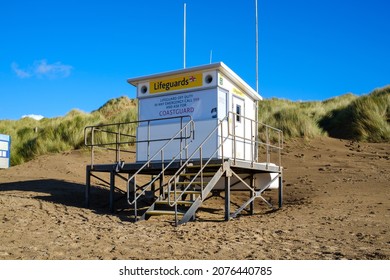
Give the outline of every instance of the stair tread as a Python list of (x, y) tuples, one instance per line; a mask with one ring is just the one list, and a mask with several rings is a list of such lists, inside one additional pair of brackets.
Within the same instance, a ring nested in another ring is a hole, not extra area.
[[(196, 181), (192, 182), (176, 182), (176, 185), (184, 185), (197, 184), (201, 184), (201, 182), (199, 181)], [(203, 182), (206, 183), (208, 182)]]
[[(183, 193), (186, 194), (201, 194), (201, 191), (193, 190), (188, 190), (184, 191), (180, 190), (176, 190), (176, 195), (179, 195)], [(169, 192), (173, 195), (174, 195), (174, 191)], [(168, 192), (167, 193), (168, 195)]]
[[(154, 215), (175, 215), (175, 211), (171, 210), (149, 210), (151, 211), (147, 211), (145, 214), (153, 216)], [(177, 211), (177, 215), (183, 215), (186, 213), (182, 212)]]
[[(178, 176), (183, 177), (193, 176), (198, 175), (198, 176), (199, 178), (201, 175), (200, 173), (199, 176), (198, 173), (194, 173), (188, 172), (190, 173), (183, 173)], [(215, 172), (203, 172), (203, 176), (210, 177), (210, 176), (214, 176), (215, 174)]]
[[(191, 205), (195, 202), (193, 201), (178, 201), (175, 203), (182, 205)], [(167, 200), (163, 200), (159, 201), (156, 201), (156, 204), (161, 204), (165, 205), (169, 203), (168, 202)]]

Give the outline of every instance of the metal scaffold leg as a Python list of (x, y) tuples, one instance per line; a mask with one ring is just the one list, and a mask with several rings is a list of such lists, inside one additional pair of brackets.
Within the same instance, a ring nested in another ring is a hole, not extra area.
[[(250, 202), (249, 207), (250, 207), (249, 210), (249, 214), (252, 215), (254, 214), (254, 200)], [(255, 194), (251, 189), (249, 199), (250, 199), (255, 196)]]
[(109, 209), (113, 214), (114, 210), (114, 200), (115, 182), (115, 172), (113, 169), (110, 173), (110, 187), (109, 204)]
[(279, 208), (281, 208), (283, 203), (283, 177), (281, 172), (279, 175), (279, 180), (278, 197), (278, 204)]
[(230, 175), (229, 177), (227, 173), (225, 176), (225, 221), (229, 221), (230, 219), (230, 180), (231, 176)]
[[(249, 211), (250, 215), (253, 215), (254, 213), (254, 200), (250, 203), (250, 207)], [(255, 183), (254, 181), (254, 177), (252, 173), (251, 178), (251, 187), (254, 188)], [(250, 198), (254, 197), (255, 196), (255, 192), (252, 190), (250, 190)]]
[(85, 198), (85, 207), (88, 208), (89, 208), (90, 204), (90, 187), (91, 179), (90, 177), (91, 173), (90, 166), (87, 166), (86, 169), (86, 181)]

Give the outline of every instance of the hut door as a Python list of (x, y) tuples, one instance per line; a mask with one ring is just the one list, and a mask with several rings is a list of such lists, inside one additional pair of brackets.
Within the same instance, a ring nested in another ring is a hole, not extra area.
[(244, 120), (245, 112), (244, 114), (245, 106), (245, 101), (242, 99), (238, 97), (233, 95), (233, 106), (232, 110), (234, 114), (233, 115), (234, 119), (233, 120), (233, 141), (236, 141), (233, 143), (234, 151), (234, 157), (238, 158), (239, 159), (244, 159), (245, 151), (244, 139), (245, 135), (245, 130), (244, 132), (245, 124), (245, 118)]

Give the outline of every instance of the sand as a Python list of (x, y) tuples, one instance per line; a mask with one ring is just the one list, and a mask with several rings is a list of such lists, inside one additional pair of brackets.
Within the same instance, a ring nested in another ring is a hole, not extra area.
[[(89, 152), (81, 150), (43, 156), (24, 164), (0, 171), (0, 260), (21, 259), (177, 259), (384, 259), (390, 260), (390, 144), (359, 143), (323, 137), (310, 140), (289, 140), (283, 149), (284, 183), (285, 188), (283, 209), (272, 211), (260, 200), (256, 200), (255, 215), (249, 215), (245, 212), (237, 218), (228, 222), (224, 222), (224, 200), (219, 197), (210, 198), (198, 213), (198, 220), (176, 227), (172, 226), (172, 217), (154, 217), (147, 221), (130, 222), (126, 210), (111, 214), (108, 210), (108, 191), (93, 181), (91, 209), (84, 209), (85, 167), (89, 162)], [(274, 198), (271, 192), (265, 195), (269, 200)]]

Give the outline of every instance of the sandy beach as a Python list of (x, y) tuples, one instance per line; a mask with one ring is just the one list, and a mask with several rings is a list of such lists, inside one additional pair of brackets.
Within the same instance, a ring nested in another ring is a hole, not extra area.
[[(90, 210), (84, 207), (85, 167), (89, 162), (89, 152), (83, 149), (64, 153), (41, 156), (24, 164), (0, 171), (0, 260), (27, 259), (106, 259), (269, 259), (390, 259), (390, 143), (375, 144), (354, 142), (323, 137), (307, 140), (299, 139), (286, 141), (281, 162), (284, 168), (284, 208), (273, 212), (260, 200), (256, 200), (255, 215), (250, 216), (244, 212), (237, 218), (228, 222), (224, 221), (224, 200), (220, 197), (213, 197), (206, 202), (197, 214), (197, 220), (177, 227), (172, 226), (172, 217), (154, 217), (147, 221), (130, 222), (126, 211), (121, 211), (120, 206), (125, 204), (124, 200), (118, 202), (118, 212), (113, 214), (108, 211), (108, 190), (94, 183)], [(264, 196), (272, 200), (274, 195), (270, 192)]]

